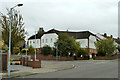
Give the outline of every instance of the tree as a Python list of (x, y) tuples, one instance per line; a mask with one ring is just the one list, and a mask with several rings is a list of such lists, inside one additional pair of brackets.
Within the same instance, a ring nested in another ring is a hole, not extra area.
[(55, 46), (59, 47), (58, 48), (58, 52), (60, 52), (60, 55), (63, 56), (68, 56), (69, 52), (70, 53), (72, 54), (77, 53), (77, 51), (78, 51), (80, 47), (80, 43), (79, 42), (75, 42), (77, 41), (72, 37), (71, 37), (66, 33), (63, 33), (59, 34), (59, 36), (57, 42), (56, 41)]
[(96, 43), (95, 41), (95, 45), (98, 52), (98, 55), (102, 56), (111, 55), (113, 54), (116, 49), (116, 46), (114, 40), (112, 38), (108, 38), (106, 39), (97, 41)]
[(30, 45), (28, 49), (28, 53), (35, 53), (35, 49)]
[(41, 50), (41, 53), (45, 55), (45, 56), (51, 54), (52, 54), (52, 50), (51, 47), (50, 47), (48, 45), (44, 46)]
[[(11, 22), (12, 20), (11, 29), (11, 53), (13, 53), (13, 49), (18, 42), (25, 39), (25, 36), (27, 33), (24, 28), (23, 18), (19, 11), (18, 11), (14, 9), (12, 11)], [(2, 39), (3, 39), (5, 44), (8, 46), (9, 46), (9, 33), (10, 19), (10, 11), (11, 10), (7, 9), (8, 14), (6, 15), (2, 15), (4, 14), (0, 13), (0, 24), (2, 27)]]

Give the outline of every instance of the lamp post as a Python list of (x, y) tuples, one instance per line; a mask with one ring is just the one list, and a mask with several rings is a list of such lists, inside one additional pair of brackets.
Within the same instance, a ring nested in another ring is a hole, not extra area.
[(36, 60), (36, 30), (35, 32), (35, 62)]
[(24, 4), (17, 4), (17, 5), (11, 8), (10, 9), (10, 24), (9, 31), (10, 29), (9, 34), (9, 55), (8, 59), (9, 57), (8, 61), (9, 59), (8, 64), (8, 76), (10, 76), (10, 59), (11, 47), (11, 30), (12, 18), (11, 19), (12, 15), (12, 9), (13, 9), (18, 6), (19, 7), (23, 5)]

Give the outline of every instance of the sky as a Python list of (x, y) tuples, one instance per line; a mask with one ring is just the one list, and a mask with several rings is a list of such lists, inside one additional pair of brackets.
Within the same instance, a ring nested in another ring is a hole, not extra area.
[(39, 31), (37, 30), (41, 27), (43, 27), (44, 30), (47, 31), (54, 28), (55, 29), (65, 31), (67, 30), (72, 31), (86, 31), (86, 30), (96, 34), (96, 33), (100, 33), (102, 34), (106, 33), (109, 35), (113, 35), (114, 38), (118, 37), (118, 4), (119, 0), (1, 0), (0, 3), (0, 12), (4, 13), (2, 14), (7, 14), (6, 9), (6, 8), (10, 8), (14, 6), (19, 3), (21, 3), (24, 5), (18, 8), (17, 6), (15, 9), (19, 10), (23, 17), (25, 25), (24, 25), (26, 30), (28, 33), (28, 35), (26, 39), (35, 34), (35, 31)]

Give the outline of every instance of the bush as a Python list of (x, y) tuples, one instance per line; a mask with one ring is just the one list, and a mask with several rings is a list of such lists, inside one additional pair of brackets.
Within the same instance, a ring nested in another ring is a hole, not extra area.
[(79, 58), (82, 54), (83, 58), (88, 58), (89, 56), (87, 49), (81, 48), (80, 48), (77, 53), (77, 55)]
[(45, 55), (45, 56), (51, 54), (52, 54), (52, 50), (51, 47), (50, 47), (48, 45), (44, 46), (41, 50), (41, 53)]
[(31, 46), (29, 46), (28, 51), (28, 53), (35, 53), (35, 49)]
[(10, 63), (12, 63), (13, 59), (11, 57), (10, 59)]
[(26, 53), (26, 52), (25, 48), (21, 50), (21, 53)]
[(20, 52), (20, 51), (19, 47), (14, 47), (14, 52), (15, 54)]
[(53, 55), (51, 56), (56, 56), (56, 50), (57, 49), (53, 48), (51, 54)]

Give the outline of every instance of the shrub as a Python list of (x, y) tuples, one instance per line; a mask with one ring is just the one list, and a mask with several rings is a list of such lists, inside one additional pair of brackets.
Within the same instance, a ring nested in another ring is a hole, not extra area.
[(80, 48), (77, 53), (77, 55), (79, 58), (82, 54), (83, 58), (88, 58), (89, 56), (87, 49), (81, 48)]
[(41, 53), (45, 55), (47, 55), (52, 54), (52, 50), (51, 47), (50, 47), (47, 45), (45, 46), (41, 49)]
[(35, 53), (35, 49), (31, 46), (29, 46), (28, 51), (28, 53)]
[(14, 47), (14, 52), (15, 54), (20, 52), (20, 51), (19, 47)]
[(26, 53), (26, 51), (24, 47), (21, 51), (21, 53)]

